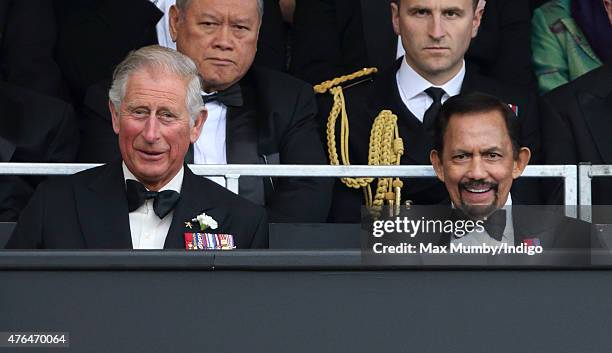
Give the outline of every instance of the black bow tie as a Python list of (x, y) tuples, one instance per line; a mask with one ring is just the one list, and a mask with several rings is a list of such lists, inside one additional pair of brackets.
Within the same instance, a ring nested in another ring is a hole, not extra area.
[(156, 215), (161, 219), (165, 217), (175, 206), (180, 199), (180, 195), (178, 192), (171, 190), (167, 190), (159, 192), (153, 191), (148, 191), (140, 182), (129, 179), (126, 180), (126, 184), (128, 207), (129, 212), (132, 212), (142, 206), (147, 199), (154, 199), (153, 208)]
[(204, 104), (211, 102), (217, 101), (227, 106), (240, 107), (243, 105), (243, 101), (242, 92), (239, 84), (235, 84), (224, 90), (219, 91), (209, 95), (203, 95)]
[[(500, 208), (490, 215), (484, 220), (483, 225), (490, 237), (498, 241), (502, 239), (506, 224), (506, 210)], [(462, 219), (467, 220), (468, 218), (462, 211), (457, 209), (453, 209), (452, 217), (454, 221), (455, 220)]]

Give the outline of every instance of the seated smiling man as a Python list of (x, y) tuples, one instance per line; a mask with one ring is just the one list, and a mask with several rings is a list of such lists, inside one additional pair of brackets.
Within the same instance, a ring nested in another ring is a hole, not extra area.
[[(200, 93), (201, 88), (196, 65), (187, 57), (173, 50), (150, 45), (133, 52), (115, 69), (112, 86), (109, 92), (113, 128), (118, 137), (122, 160), (66, 177), (48, 181), (40, 186), (22, 213), (7, 248), (88, 249), (140, 249), (191, 248), (193, 232), (216, 233), (202, 240), (202, 249), (266, 247), (267, 243), (267, 224), (265, 211), (208, 180), (194, 175), (184, 164), (184, 158), (190, 144), (197, 140), (207, 115)], [(214, 241), (221, 239), (222, 247)]]
[(529, 162), (530, 150), (522, 144), (519, 121), (509, 106), (495, 97), (480, 93), (472, 93), (452, 97), (442, 106), (434, 131), (434, 147), (430, 154), (431, 162), (439, 179), (444, 183), (454, 207), (463, 213), (459, 216), (475, 220), (484, 220), (484, 230), (480, 232), (473, 232), (460, 236), (447, 234), (440, 243), (459, 243), (467, 245), (497, 245), (504, 243), (511, 245), (529, 244), (540, 245), (544, 248), (589, 248), (590, 229), (588, 224), (553, 213), (537, 211), (527, 206), (514, 206), (512, 213), (503, 210), (513, 183), (522, 173)]

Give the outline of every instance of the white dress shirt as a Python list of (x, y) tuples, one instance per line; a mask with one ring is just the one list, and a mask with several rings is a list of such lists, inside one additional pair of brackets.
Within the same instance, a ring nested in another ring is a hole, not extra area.
[[(226, 123), (227, 107), (223, 104), (215, 101), (204, 104), (208, 112), (208, 116), (203, 126), (202, 131), (198, 139), (194, 145), (194, 164), (213, 164), (222, 165), (227, 164), (226, 145)], [(209, 179), (224, 187), (226, 186), (225, 177), (209, 177)], [(210, 94), (202, 92), (202, 95), (211, 95)]]
[(441, 86), (435, 85), (429, 82), (408, 65), (404, 58), (396, 75), (397, 84), (401, 99), (410, 111), (422, 122), (426, 111), (434, 101), (425, 91), (427, 88), (434, 87), (442, 88), (445, 92), (442, 98), (442, 103), (452, 96), (458, 95), (461, 91), (461, 89), (465, 75), (465, 62), (463, 62), (461, 70), (450, 80)]
[(163, 16), (156, 25), (156, 29), (158, 40), (159, 45), (165, 47), (177, 50), (176, 49), (176, 44), (172, 39), (170, 35), (169, 26), (169, 10), (171, 6), (175, 4), (175, 0), (149, 0), (153, 3), (165, 14)]
[[(157, 216), (153, 209), (153, 199), (147, 199), (143, 205), (129, 214), (129, 219), (132, 242), (133, 249), (164, 249), (165, 240), (173, 218), (173, 210), (162, 219)], [(180, 193), (184, 174), (183, 166), (175, 177), (167, 184), (158, 191), (173, 190)], [(138, 180), (123, 162), (122, 163), (124, 179), (129, 180), (127, 179)]]

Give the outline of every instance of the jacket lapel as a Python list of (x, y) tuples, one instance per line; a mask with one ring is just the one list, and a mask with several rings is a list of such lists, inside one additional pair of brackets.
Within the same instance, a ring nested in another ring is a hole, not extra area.
[(186, 226), (186, 222), (189, 222), (198, 215), (202, 213), (210, 210), (214, 207), (214, 203), (207, 195), (206, 190), (202, 190), (196, 186), (197, 179), (202, 177), (196, 176), (185, 164), (183, 182), (181, 189), (181, 197), (173, 212), (173, 218), (165, 242), (164, 249), (185, 249), (184, 236), (184, 232), (198, 232), (197, 222), (191, 222), (193, 227), (192, 230)]
[(560, 215), (551, 211), (536, 211), (531, 207), (517, 206), (512, 208), (512, 221), (514, 229), (514, 239), (515, 245), (519, 245), (526, 240), (533, 239), (539, 240), (542, 246), (549, 249), (557, 246), (556, 242), (559, 238), (557, 235), (557, 227), (560, 223)]
[(116, 162), (104, 166), (101, 173), (89, 185), (75, 189), (75, 198), (83, 236), (87, 248), (108, 249), (131, 249), (132, 245), (126, 194), (121, 162)]
[(574, 40), (577, 46), (583, 51), (593, 60), (600, 63), (600, 60), (589, 45), (585, 37), (582, 33), (577, 27), (576, 23), (572, 20), (563, 18), (565, 19), (560, 19), (560, 22), (564, 25), (566, 29)]
[[(265, 141), (270, 132), (269, 129), (264, 128), (259, 113), (255, 108), (251, 88), (245, 79), (245, 83), (241, 85), (243, 94), (244, 104), (242, 107), (229, 107), (227, 112), (226, 137), (227, 164), (260, 164), (260, 162), (262, 136)], [(258, 204), (264, 204), (265, 200), (263, 183), (262, 178), (248, 177), (241, 177), (239, 187), (239, 194), (244, 197)]]

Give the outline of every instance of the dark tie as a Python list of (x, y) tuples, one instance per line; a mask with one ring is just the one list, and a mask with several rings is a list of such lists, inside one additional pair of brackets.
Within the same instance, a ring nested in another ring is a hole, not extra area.
[(225, 90), (219, 91), (209, 95), (203, 95), (202, 97), (205, 104), (211, 102), (217, 101), (225, 105), (225, 106), (240, 107), (243, 105), (243, 99), (241, 90), (240, 85), (236, 83)]
[[(506, 224), (506, 210), (500, 208), (490, 215), (484, 220), (483, 225), (490, 237), (498, 241), (502, 239)], [(457, 209), (453, 209), (451, 219), (455, 221), (458, 220), (468, 220), (468, 218), (462, 211)]]
[(491, 238), (498, 240), (496, 241), (501, 241), (506, 224), (506, 210), (501, 209), (496, 211), (492, 214), (488, 216), (484, 223), (485, 229)]
[(431, 87), (425, 90), (425, 92), (428, 95), (433, 99), (433, 102), (427, 110), (424, 115), (423, 121), (423, 125), (426, 132), (432, 133), (435, 126), (435, 123), (441, 107), (442, 105), (442, 98), (445, 93), (443, 89), (435, 87)]
[(156, 215), (161, 219), (165, 217), (175, 206), (180, 199), (180, 195), (178, 192), (171, 190), (167, 190), (159, 192), (153, 191), (148, 191), (140, 182), (129, 179), (126, 182), (126, 188), (129, 212), (132, 212), (142, 206), (147, 199), (154, 199), (153, 208)]

